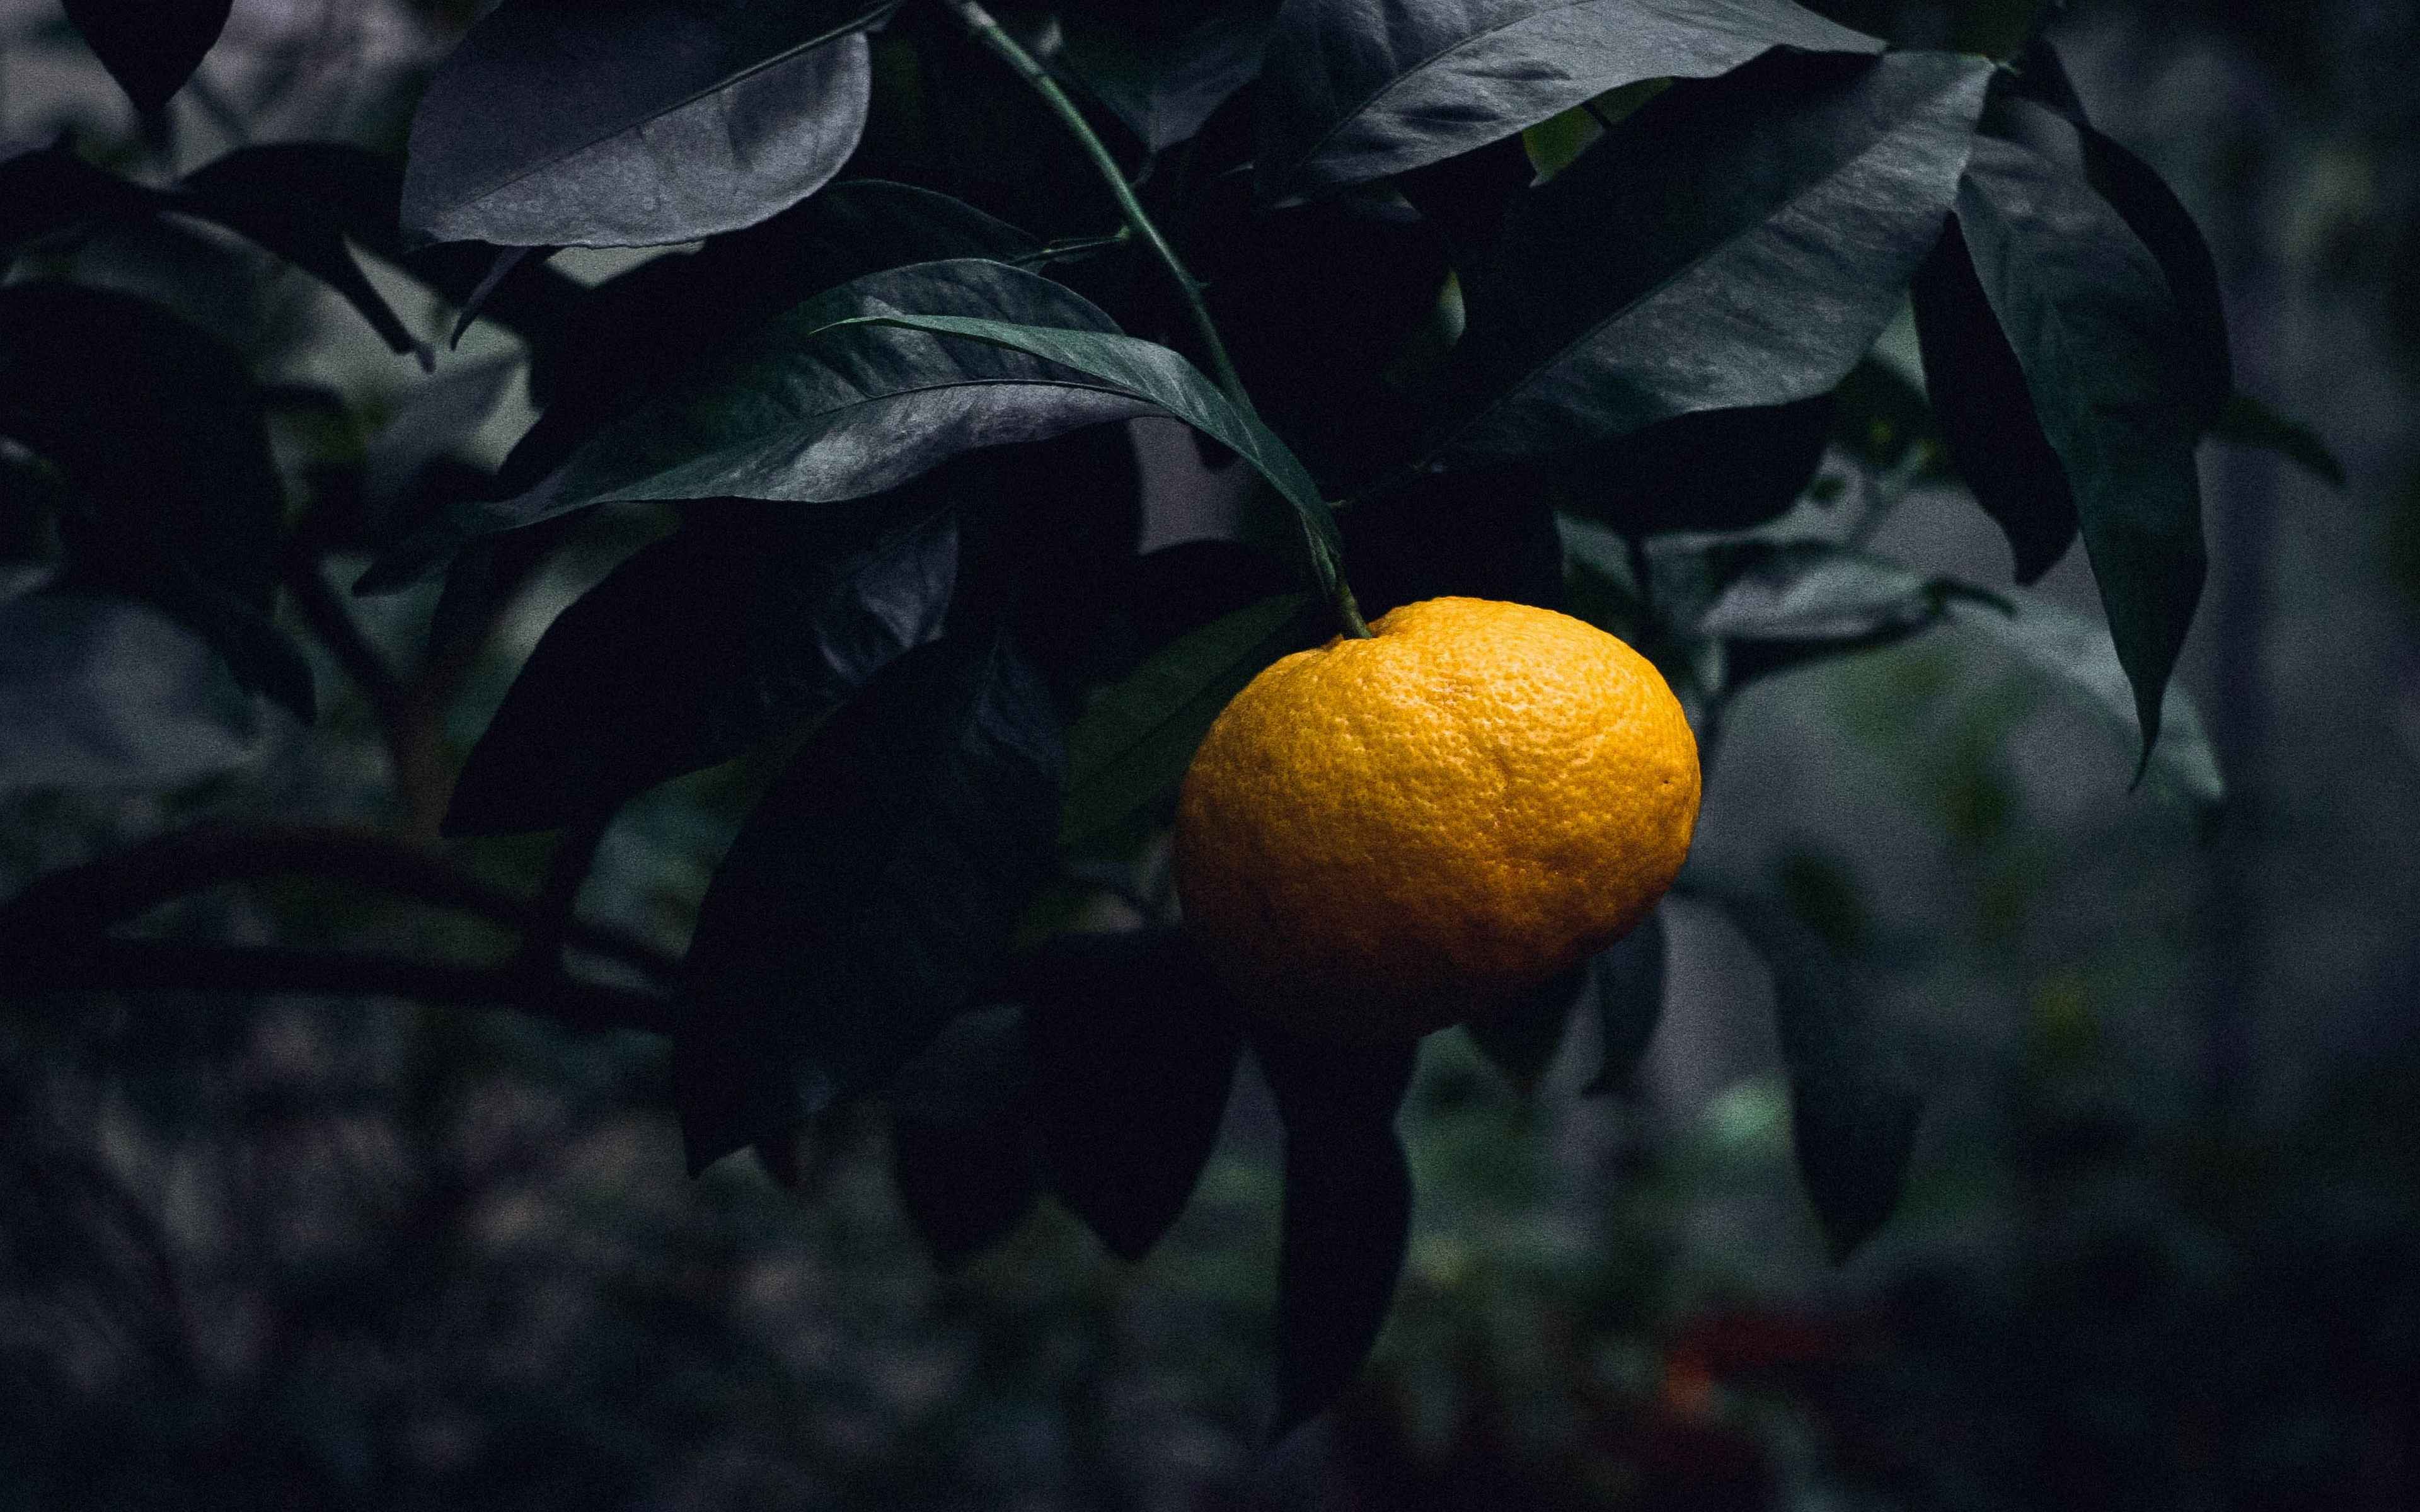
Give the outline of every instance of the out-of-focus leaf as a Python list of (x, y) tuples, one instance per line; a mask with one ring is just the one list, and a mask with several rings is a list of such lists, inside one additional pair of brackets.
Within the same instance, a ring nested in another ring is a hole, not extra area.
[(1566, 1029), (1585, 990), (1591, 985), (1590, 965), (1585, 962), (1502, 1010), (1466, 1021), (1463, 1027), (1481, 1052), (1525, 1097), (1531, 1094), (1562, 1042)]
[(16, 154), (0, 162), (0, 257), (12, 257), (34, 240), (76, 226), (96, 223), (136, 221), (158, 211), (168, 198), (160, 192), (127, 180), (82, 160), (62, 144)]
[(1307, 594), (1273, 596), (1221, 617), (1167, 645), (1125, 680), (1101, 692), (1069, 733), (1067, 793), (1059, 832), (1061, 845), (1075, 849), (1125, 836), (1135, 818), (1171, 795), (1218, 713), (1255, 674), (1280, 656), (1317, 642), (1324, 629), (1318, 602)]
[(817, 296), (757, 329), (575, 450), (569, 460), (534, 487), (507, 501), (468, 502), (420, 530), (385, 556), (362, 581), (360, 592), (389, 590), (423, 577), (467, 541), (609, 501), (733, 497), (826, 503), (882, 492), (968, 449), (1047, 439), (1078, 426), (1155, 412), (1158, 403), (1001, 345), (887, 325), (844, 324), (864, 316), (1008, 315), (1042, 325), (1113, 333), (1109, 318), (1075, 293), (1036, 275), (980, 259), (952, 259), (871, 274)]
[(49, 788), (149, 790), (179, 787), (247, 764), (264, 751), (264, 720), (209, 644), (159, 610), (123, 598), (53, 589), (0, 601), (0, 791)]
[(426, 240), (475, 239), (502, 245), (654, 245), (688, 240), (757, 223), (822, 187), (851, 153), (864, 123), (869, 93), (868, 51), (860, 32), (886, 16), (898, 0), (825, 0), (795, 6), (709, 0), (680, 6), (595, 6), (576, 0), (507, 0), (472, 30), (436, 73), (413, 120), (402, 201), (404, 226)]
[(1389, 1308), (1407, 1246), (1412, 1194), (1408, 1165), (1393, 1123), (1417, 1061), (1417, 1041), (1380, 1047), (1351, 1047), (1298, 1039), (1260, 1025), (1249, 1031), (1253, 1051), (1275, 1093), (1285, 1134), (1277, 1335), (1280, 1401), (1274, 1434), (1280, 1438), (1330, 1405), (1358, 1374)]
[(1718, 549), (1720, 594), (1695, 622), (1698, 633), (1730, 640), (1770, 641), (1857, 640), (1886, 631), (1908, 632), (1935, 622), (1948, 600), (1964, 597), (2004, 606), (2006, 601), (1953, 579), (1926, 576), (1892, 560), (1818, 540), (1730, 542)]
[(463, 449), (509, 391), (521, 363), (516, 357), (506, 356), (454, 364), (411, 388), (365, 449), (362, 471), (363, 501), (371, 528), (380, 539), (393, 539), (396, 512), (421, 483), (431, 465)]
[(1461, 464), (1550, 455), (1691, 411), (1790, 403), (1829, 392), (1856, 364), (1897, 309), (1914, 270), (1935, 241), (1965, 163), (1989, 70), (1981, 60), (1939, 54), (1895, 54), (1877, 59), (1776, 55), (1714, 81), (1679, 85), (1623, 123), (1612, 141), (1515, 203), (1490, 255), (1465, 272), (1469, 322), (1450, 361), (1434, 431), (1434, 455)]
[[(1947, 453), (1927, 393), (1889, 363), (1869, 356), (1857, 365), (1835, 391), (1833, 441), (1875, 471), (1890, 471), (1908, 463), (1910, 451), (1922, 447), (1927, 454), (1917, 477), (1930, 480), (1943, 476)], [(1921, 265), (1916, 278), (1920, 283), (1925, 273)]]
[(2350, 486), (2343, 466), (2314, 428), (2281, 415), (2251, 396), (2240, 393), (2233, 395), (2208, 433), (2211, 439), (2274, 452), (2341, 492)]
[(446, 820), (447, 834), (491, 834), (557, 827), (665, 780), (732, 757), (761, 739), (811, 721), (836, 707), (899, 655), (939, 636), (955, 576), (957, 534), (952, 501), (912, 489), (909, 497), (851, 510), (850, 517), (807, 521), (778, 518), (763, 506), (733, 501), (635, 554), (561, 614), (540, 640), (465, 765)]
[(2185, 370), (2197, 351), (2158, 263), (2105, 202), (2071, 175), (2024, 147), (1989, 136), (1978, 138), (1959, 197), (1958, 221), (1987, 299), (2021, 365), (2045, 436), (2063, 464), (2118, 653), (2134, 694), (2144, 741), (2138, 773), (2148, 764), (2160, 726), (2162, 697), (2199, 598), (2206, 567), (2195, 454), (2196, 379)]
[(1584, 1089), (1589, 1095), (1629, 1092), (1662, 1016), (1665, 1002), (1666, 936), (1661, 909), (1650, 912), (1631, 933), (1592, 959), (1590, 964), (1592, 1002), (1599, 1020), (1603, 1048), (1600, 1069)]
[(885, 1097), (892, 1108), (893, 1176), (904, 1209), (942, 1268), (955, 1268), (1006, 1234), (1032, 1208), (1041, 1189), (1033, 1120), (1032, 1075), (1024, 1016), (1013, 1007), (993, 1006), (956, 1017), (902, 1070)]
[(1881, 41), (1837, 25), (1784, 0), (1292, 0), (1281, 12), (1266, 58), (1257, 168), (1261, 193), (1270, 199), (1318, 193), (1398, 174), (1501, 140), (1611, 89), (1646, 80), (1720, 75), (1779, 46), (1813, 52), (1879, 53)]
[(892, 662), (820, 732), (752, 812), (707, 890), (689, 959), (688, 1010), (675, 1041), (675, 1097), (693, 1170), (754, 1140), (782, 1134), (833, 1103), (880, 1084), (922, 1048), (994, 968), (1031, 897), (1048, 876), (1063, 762), (1059, 723), (1047, 688), (1013, 646), (992, 636), (934, 641)]
[(1154, 153), (1193, 137), (1216, 109), (1258, 72), (1264, 48), (1279, 9), (1278, 0), (1216, 0), (1209, 5), (1175, 0), (1075, 0), (1062, 14), (1065, 39), (1058, 59)]
[(1157, 928), (1123, 933), (1059, 935), (1047, 941), (1012, 972), (1012, 990), (1029, 1005), (1028, 1020), (1047, 1171), (1052, 1191), (1122, 1258), (1138, 1261), (1160, 1240), (1184, 1207), (1216, 1142), (1243, 1043), (1240, 1019), (1226, 992), (1181, 930)]
[(1720, 898), (1733, 921), (1765, 958), (1773, 975), (1776, 1025), (1792, 1090), (1794, 1144), (1800, 1172), (1836, 1264), (1844, 1260), (1886, 1220), (1901, 1195), (1924, 1104), (1919, 1088), (1899, 1047), (1889, 1042), (1853, 964), (1811, 927), (1772, 901), (1741, 893)]
[[(2126, 740), (2141, 739), (2133, 689), (2104, 628), (2087, 618), (2031, 595), (2010, 594), (2014, 613), (1977, 604), (1958, 609), (1958, 623), (1973, 626), (2055, 682), (2081, 693), (2088, 705)], [(2225, 782), (2197, 710), (2183, 689), (2167, 687), (2161, 733), (2150, 749), (2146, 775), (2188, 801), (2207, 825), (2225, 799)]]
[(139, 111), (147, 115), (161, 110), (190, 78), (219, 38), (232, 8), (232, 0), (61, 0), (67, 16)]

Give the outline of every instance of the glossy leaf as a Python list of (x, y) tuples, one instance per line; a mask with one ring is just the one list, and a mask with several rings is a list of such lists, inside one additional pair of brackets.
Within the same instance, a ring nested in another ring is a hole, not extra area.
[(2314, 428), (2280, 414), (2248, 395), (2238, 393), (2231, 398), (2208, 433), (2211, 439), (2273, 452), (2340, 492), (2350, 487), (2343, 465)]
[(1358, 1374), (1389, 1309), (1408, 1241), (1412, 1196), (1408, 1164), (1393, 1123), (1419, 1057), (1417, 1042), (1365, 1048), (1302, 1040), (1262, 1026), (1250, 1032), (1253, 1051), (1275, 1094), (1285, 1133), (1277, 1331), (1280, 1405), (1273, 1437), (1281, 1437), (1330, 1405)]
[(1629, 1093), (1662, 1017), (1666, 995), (1666, 934), (1661, 909), (1650, 912), (1630, 934), (1591, 959), (1589, 995), (1582, 1001), (1592, 1003), (1599, 1021), (1602, 1053), (1600, 1068), (1584, 1090), (1590, 1094)]
[(1515, 203), (1490, 255), (1466, 272), (1469, 323), (1452, 356), (1435, 429), (1434, 455), (1461, 464), (1551, 455), (1690, 411), (1787, 403), (1829, 392), (1854, 367), (1898, 308), (1911, 273), (1937, 239), (1968, 152), (1989, 68), (1979, 60), (1941, 54), (1896, 54), (1876, 60), (1776, 55), (1714, 82), (1678, 86), (1625, 122), (1611, 141)]
[(688, 372), (585, 444), (538, 485), (505, 501), (466, 503), (401, 542), (361, 583), (362, 591), (381, 591), (422, 578), (466, 541), (610, 501), (734, 497), (825, 503), (882, 492), (966, 450), (1049, 438), (1078, 426), (1154, 412), (1157, 404), (1070, 369), (1001, 346), (883, 324), (843, 324), (866, 315), (1011, 314), (1058, 327), (1114, 332), (1108, 317), (1075, 293), (1034, 274), (979, 259), (951, 259), (874, 273), (811, 299)]
[(1911, 294), (1931, 402), (1951, 461), (1983, 509), (1999, 525), (2011, 548), (2015, 581), (2031, 585), (2055, 565), (2076, 540), (2080, 521), (2066, 471), (2037, 416), (2023, 367), (1994, 315), (1958, 223), (1954, 219), (1916, 276)]
[(232, 9), (232, 0), (61, 0), (65, 13), (138, 110), (147, 115), (162, 110), (191, 77), (218, 39)]
[[(1978, 604), (1961, 608), (1956, 617), (2060, 686), (2072, 690), (2124, 740), (2141, 739), (2133, 690), (2103, 627), (2088, 618), (2031, 595), (2012, 594), (2013, 614)], [(2161, 733), (2150, 749), (2145, 774), (2193, 805), (2206, 824), (2225, 800), (2225, 781), (2196, 707), (2181, 688), (2167, 687)]]
[(952, 501), (927, 494), (854, 509), (851, 518), (799, 522), (770, 517), (763, 506), (729, 501), (635, 554), (562, 613), (539, 641), (462, 770), (445, 824), (449, 835), (496, 834), (561, 826), (677, 775), (722, 762), (765, 738), (808, 723), (837, 707), (892, 659), (939, 636), (955, 576), (957, 535)]
[(1885, 1222), (1903, 1190), (1924, 1104), (1918, 1082), (1875, 1016), (1868, 991), (1849, 961), (1815, 929), (1769, 900), (1735, 894), (1722, 899), (1731, 918), (1763, 956), (1772, 972), (1776, 1026), (1791, 1085), (1793, 1140), (1800, 1174), (1835, 1262), (1843, 1261)]
[(1243, 1043), (1240, 1021), (1229, 995), (1181, 930), (1162, 928), (1111, 934), (1064, 934), (1050, 939), (1012, 973), (1015, 992), (1028, 1004), (1038, 1115), (1050, 1189), (1122, 1258), (1138, 1261), (1156, 1245), (1183, 1210), (1217, 1141)]
[(2022, 366), (2036, 412), (2067, 476), (2120, 663), (2133, 689), (2147, 764), (2160, 727), (2163, 694), (2199, 598), (2206, 569), (2195, 450), (2194, 349), (2158, 262), (2099, 196), (2059, 168), (2024, 148), (1993, 137), (1979, 137), (1959, 198), (1958, 218), (1982, 288)]
[(1125, 679), (1100, 692), (1068, 733), (1068, 789), (1059, 829), (1061, 845), (1073, 849), (1124, 838), (1137, 819), (1167, 802), (1215, 717), (1254, 675), (1280, 656), (1315, 643), (1328, 630), (1319, 605), (1310, 594), (1274, 596), (1221, 617), (1167, 645)]
[(713, 0), (680, 6), (590, 5), (575, 0), (507, 0), (477, 24), (438, 69), (413, 120), (402, 202), (404, 225), (424, 240), (474, 239), (503, 245), (651, 245), (683, 241), (754, 224), (804, 197), (831, 178), (857, 144), (869, 102), (868, 48), (858, 33), (885, 16), (898, 0), (829, 0), (794, 6)]
[(1465, 1022), (1464, 1029), (1481, 1052), (1524, 1097), (1531, 1095), (1562, 1042), (1568, 1026), (1587, 989), (1592, 986), (1590, 964), (1585, 962), (1500, 1011)]
[(52, 589), (0, 601), (0, 793), (43, 788), (155, 791), (180, 787), (248, 764), (266, 751), (264, 721), (209, 643), (154, 608), (115, 596)]
[(755, 1140), (783, 1134), (832, 1103), (878, 1086), (916, 1054), (988, 976), (1032, 896), (1048, 876), (1063, 760), (1058, 718), (1044, 684), (1013, 647), (993, 637), (938, 640), (894, 660), (817, 733), (749, 816), (706, 894), (689, 960), (686, 1012), (675, 1042), (675, 1095), (692, 1169)]
[(1395, 175), (1501, 140), (1609, 90), (1646, 80), (1718, 76), (1778, 46), (1815, 52), (1879, 53), (1881, 41), (1837, 25), (1786, 0), (1290, 0), (1268, 47), (1257, 169), (1263, 196), (1273, 199), (1322, 192)]
[(1191, 138), (1222, 102), (1255, 76), (1278, 9), (1278, 0), (1218, 0), (1207, 5), (1176, 0), (1076, 0), (1062, 14), (1065, 39), (1058, 59), (1154, 153)]

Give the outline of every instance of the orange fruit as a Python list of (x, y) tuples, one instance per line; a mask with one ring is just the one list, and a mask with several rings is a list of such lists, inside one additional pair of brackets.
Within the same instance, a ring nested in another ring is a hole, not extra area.
[(1505, 1006), (1625, 933), (1655, 905), (1680, 869), (1693, 833), (1702, 786), (1695, 741), (1681, 705), (1653, 666), (1619, 639), (1569, 616), (1524, 604), (1441, 597), (1394, 609), (1373, 624), (1371, 639), (1340, 639), (1275, 662), (1247, 686), (1215, 720), (1185, 776), (1177, 813), (1175, 870), (1185, 918), (1250, 1012), (1302, 1035), (1365, 1042), (1408, 1038)]

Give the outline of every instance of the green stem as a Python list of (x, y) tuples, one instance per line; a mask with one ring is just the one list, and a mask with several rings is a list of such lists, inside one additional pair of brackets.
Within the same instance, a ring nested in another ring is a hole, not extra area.
[(1203, 285), (1189, 270), (1141, 206), (1119, 164), (1070, 99), (1037, 59), (1001, 28), (977, 0), (947, 0), (974, 38), (1015, 69), (1073, 133), (1110, 190), (1128, 228), (1149, 247), (1168, 270), (1186, 302), (1211, 363), (1215, 378), (1230, 399), (1248, 413), (1255, 412), (1201, 296)]

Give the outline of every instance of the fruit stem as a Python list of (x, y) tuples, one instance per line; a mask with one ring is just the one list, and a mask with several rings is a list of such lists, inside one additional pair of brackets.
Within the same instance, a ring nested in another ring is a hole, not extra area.
[(1008, 34), (977, 0), (947, 0), (974, 39), (1016, 69), (1076, 138), (1110, 190), (1127, 227), (1147, 245), (1167, 269), (1186, 302), (1221, 391), (1248, 415), (1255, 411), (1202, 299), (1202, 284), (1189, 270), (1141, 206), (1123, 170), (1069, 97), (1036, 58)]
[(1352, 591), (1340, 571), (1334, 577), (1335, 586), (1332, 604), (1345, 637), (1349, 639), (1375, 639), (1361, 613)]

